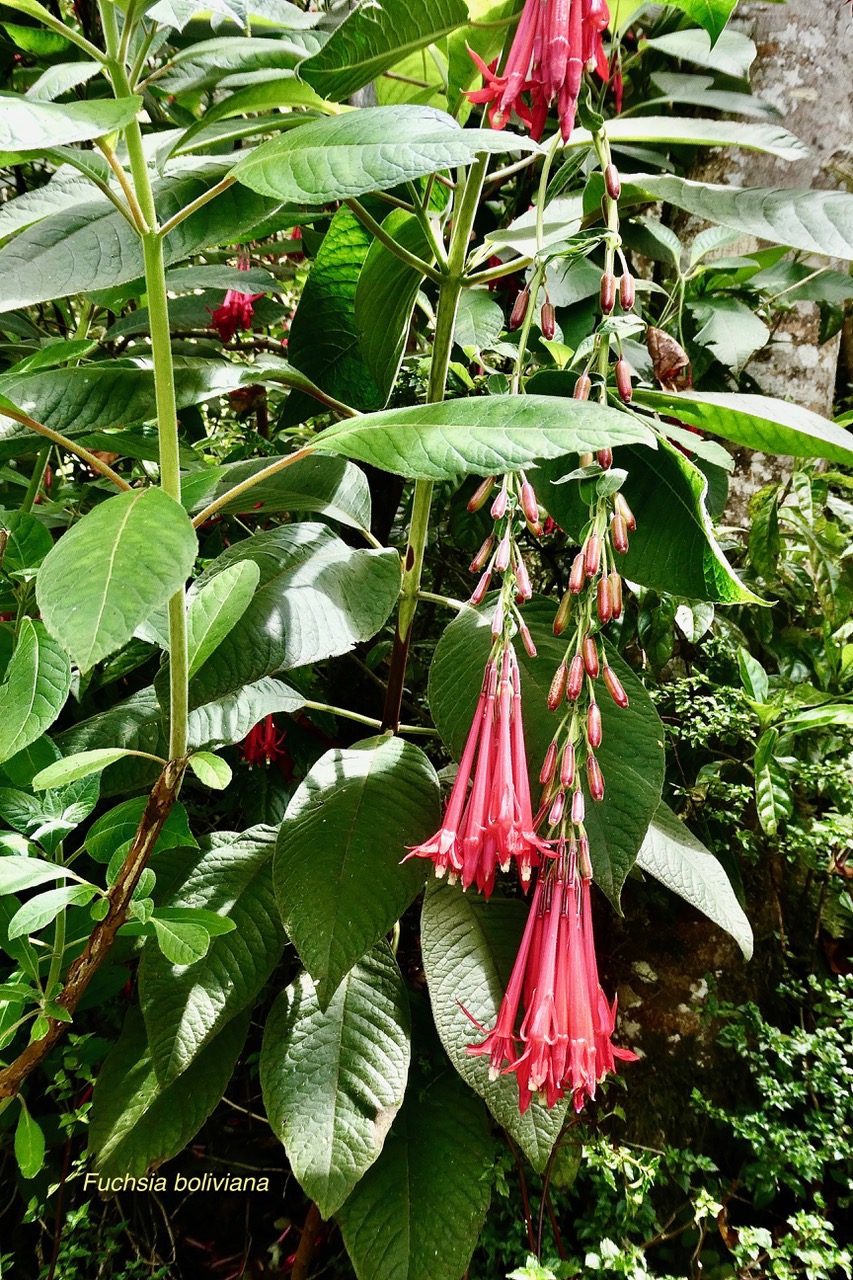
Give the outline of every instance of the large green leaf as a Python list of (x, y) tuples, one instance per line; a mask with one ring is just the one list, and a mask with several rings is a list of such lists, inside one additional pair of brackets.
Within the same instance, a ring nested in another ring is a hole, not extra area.
[(336, 30), (320, 51), (302, 63), (298, 72), (322, 97), (342, 102), (360, 88), (374, 80), (407, 55), (440, 39), (468, 21), (468, 10), (463, 0), (431, 0), (428, 5), (412, 5), (406, 0), (383, 0), (382, 5), (362, 5), (356, 8)]
[[(204, 1048), (233, 1017), (253, 1001), (281, 956), (284, 938), (272, 888), (271, 872), (274, 832), (268, 828), (253, 828), (240, 835), (224, 831), (205, 838), (200, 849), (170, 856), (171, 882), (161, 906), (204, 908), (234, 922), (234, 931), (212, 937), (205, 957), (192, 965), (170, 965), (152, 938), (145, 943), (139, 970), (140, 1001), (147, 1027), (151, 1057), (159, 1080), (166, 1085), (187, 1070)], [(166, 873), (159, 871), (158, 889), (167, 887)]]
[(89, 1143), (98, 1172), (108, 1177), (127, 1175), (138, 1177), (182, 1151), (217, 1105), (227, 1085), (245, 1041), (249, 1020), (248, 1012), (233, 1019), (180, 1078), (165, 1086), (156, 1077), (141, 1013), (134, 1006), (128, 1012), (120, 1038), (103, 1063), (95, 1085), (89, 1127)]
[[(685, 597), (725, 603), (759, 603), (759, 599), (740, 581), (718, 544), (705, 503), (708, 484), (706, 477), (683, 454), (662, 439), (656, 452), (633, 445), (617, 451), (614, 464), (628, 473), (622, 490), (637, 520), (637, 529), (631, 534), (628, 554), (618, 557), (617, 566), (630, 581)], [(545, 461), (529, 474), (542, 504), (565, 531), (576, 537), (589, 517), (589, 507), (581, 501), (577, 482), (560, 483), (561, 477), (572, 469), (569, 460)]]
[[(382, 408), (386, 399), (361, 354), (355, 312), (355, 300), (359, 277), (373, 238), (350, 210), (344, 206), (336, 213), (317, 253), (294, 316), (288, 339), (288, 355), (294, 366), (319, 385), (328, 394), (360, 410)], [(317, 412), (318, 406), (305, 396), (294, 393), (288, 405), (288, 418), (292, 423)]]
[[(724, 31), (715, 41), (707, 29), (686, 28), (644, 40), (641, 47), (643, 51), (649, 49), (720, 72), (726, 76), (746, 79), (757, 52), (754, 42), (742, 32), (733, 30)], [(698, 5), (704, 0), (695, 0)]]
[(439, 791), (436, 773), (422, 750), (399, 738), (383, 735), (344, 749), (333, 749), (320, 758), (293, 796), (280, 829), (274, 864), (275, 890), (285, 927), (316, 985), (321, 1006), (325, 1007), (347, 971), (391, 928), (416, 895), (425, 879), (425, 865), (418, 859), (402, 862), (407, 848), (428, 837), (439, 823)]
[[(414, 306), (423, 278), (419, 272), (410, 267), (379, 241), (372, 241), (357, 282), (354, 303), (355, 330), (359, 338), (358, 355), (366, 364), (379, 390), (378, 409), (386, 404), (395, 384), (407, 342)], [(385, 231), (406, 249), (431, 263), (432, 255), (419, 220), (402, 210), (393, 209), (382, 222)]]
[(156, 82), (160, 90), (170, 95), (193, 93), (212, 88), (227, 76), (235, 88), (235, 78), (261, 72), (291, 69), (320, 48), (321, 40), (314, 32), (292, 32), (272, 38), (223, 36), (193, 43), (172, 57), (163, 75), (158, 76)]
[(735, 7), (736, 0), (671, 0), (672, 7), (680, 9), (707, 32), (711, 39), (711, 48), (715, 44), (721, 35)]
[[(149, 687), (141, 690), (106, 710), (92, 716), (60, 734), (56, 743), (66, 755), (113, 746), (119, 746), (163, 756), (169, 750), (162, 712), (154, 689)], [(109, 767), (101, 777), (101, 797), (124, 795), (154, 783), (160, 767), (155, 762), (129, 757)]]
[(185, 510), (158, 487), (127, 492), (103, 502), (61, 537), (40, 568), (37, 581), (37, 600), (47, 629), (62, 643), (83, 672), (126, 643), (146, 617), (180, 588), (192, 571), (197, 545), (196, 536)]
[(770, 397), (735, 393), (669, 392), (637, 387), (634, 398), (635, 402), (740, 445), (770, 453), (810, 458), (818, 457), (848, 465), (853, 464), (853, 433), (798, 405)]
[[(342, 524), (361, 529), (369, 529), (371, 517), (371, 498), (366, 476), (360, 468), (342, 459), (309, 455), (255, 485), (243, 495), (220, 509), (222, 513), (247, 513), (259, 509), (262, 513), (297, 512), (320, 513)], [(264, 458), (226, 464), (190, 474), (182, 483), (182, 500), (189, 510), (197, 511), (265, 468), (277, 459)]]
[(258, 192), (290, 203), (316, 205), (395, 187), (402, 182), (470, 163), (477, 153), (539, 149), (530, 139), (485, 129), (462, 130), (453, 118), (432, 108), (413, 106), (367, 108), (306, 124), (257, 148), (236, 166), (234, 173), (238, 180)]
[(24, 617), (21, 622), (17, 643), (3, 683), (0, 687), (0, 763), (5, 761), (41, 736), (56, 719), (64, 704), (71, 687), (71, 668), (66, 652), (47, 632), (42, 623)]
[(45, 891), (32, 897), (17, 910), (8, 925), (8, 938), (12, 939), (37, 933), (68, 907), (87, 904), (97, 894), (97, 888), (90, 884), (76, 884), (56, 888)]
[(736, 298), (724, 296), (710, 296), (691, 304), (689, 308), (695, 319), (697, 327), (694, 341), (709, 350), (718, 361), (738, 376), (754, 354), (766, 345), (770, 337), (770, 329), (746, 303)]
[[(660, 802), (664, 766), (663, 729), (650, 698), (633, 672), (611, 649), (606, 656), (628, 694), (630, 706), (622, 711), (602, 689), (599, 697), (604, 737), (597, 754), (607, 786), (604, 802), (587, 804), (586, 817), (595, 881), (618, 910), (621, 887), (635, 859), (651, 819)], [(459, 759), (472, 721), (491, 644), (491, 607), (488, 603), (480, 610), (465, 608), (447, 628), (436, 647), (429, 678), (430, 705), (435, 723), (448, 749)], [(562, 713), (547, 710), (547, 697), (552, 677), (565, 652), (565, 638), (553, 636), (552, 625), (556, 607), (551, 601), (536, 597), (525, 606), (524, 615), (539, 653), (531, 660), (523, 650), (518, 655), (521, 672), (525, 734), (531, 777), (535, 778)]]
[[(73, 178), (61, 180), (57, 178), (39, 187), (6, 201), (0, 208), (0, 239), (4, 239), (16, 232), (52, 214), (68, 210), (73, 204), (94, 203), (99, 199), (90, 180), (76, 173)], [(102, 197), (105, 211), (111, 207), (106, 197)]]
[(271, 677), (264, 677), (210, 702), (203, 703), (191, 711), (188, 720), (188, 745), (192, 750), (204, 747), (229, 745), (243, 740), (254, 726), (270, 714), (295, 713), (304, 705), (304, 697), (282, 682)]
[(753, 943), (752, 929), (721, 864), (665, 804), (661, 804), (654, 816), (637, 858), (637, 865), (701, 912), (733, 937), (748, 961), (752, 957)]
[(134, 97), (100, 101), (54, 104), (17, 96), (3, 96), (0, 100), (0, 151), (18, 151), (39, 152), (47, 148), (99, 138), (122, 128), (134, 119), (142, 104), (142, 98)]
[(403, 1101), (410, 1060), (408, 999), (399, 969), (386, 943), (382, 942), (345, 976), (325, 1011), (321, 1010), (312, 979), (304, 972), (278, 998), (267, 1019), (260, 1062), (261, 1085), (269, 1123), (284, 1146), (295, 1177), (326, 1219), (339, 1209), (364, 1173), (380, 1155), (389, 1128)]
[(21, 510), (13, 511), (0, 511), (0, 530), (6, 532), (7, 539), (2, 559), (3, 571), (8, 574), (22, 573), (26, 574), (39, 566), (53, 546), (53, 538), (48, 528), (33, 514)]
[(277, 527), (235, 544), (213, 562), (206, 577), (241, 560), (254, 560), (261, 570), (260, 585), (245, 613), (191, 683), (191, 705), (196, 708), (271, 674), (347, 652), (358, 642), (372, 638), (388, 617), (399, 593), (399, 558), (394, 551), (352, 550), (323, 525), (306, 523)]
[(853, 193), (821, 189), (741, 188), (690, 181), (673, 175), (641, 175), (631, 175), (624, 195), (641, 199), (660, 200), (691, 213), (698, 219), (719, 224), (758, 238), (806, 252), (847, 259), (853, 258)]
[(465, 1086), (454, 1072), (446, 1071), (426, 1083), (417, 1074), (410, 1080), (405, 1101), (388, 1135), (381, 1155), (360, 1181), (337, 1215), (343, 1238), (358, 1280), (457, 1280), (465, 1272), (485, 1218), (490, 1198), (492, 1148), (482, 1104)]
[(230, 566), (205, 582), (190, 600), (187, 617), (189, 676), (193, 675), (218, 647), (245, 611), (259, 583), (260, 571), (254, 561), (242, 560)]
[[(86, 849), (95, 860), (108, 865), (114, 858), (125, 856), (129, 849), (143, 814), (148, 798), (141, 796), (123, 802), (104, 814), (89, 827), (85, 839)], [(186, 811), (181, 802), (175, 802), (165, 822), (151, 855), (172, 849), (194, 847), (196, 843), (189, 829)]]
[[(76, 293), (104, 289), (137, 279), (145, 273), (141, 241), (124, 217), (109, 204), (96, 200), (47, 217), (23, 231), (0, 250), (0, 309), (9, 310)], [(188, 217), (165, 239), (164, 250), (167, 265), (177, 262), (206, 247), (251, 239), (255, 230), (264, 226), (277, 207), (275, 203), (233, 187)], [(224, 175), (225, 166), (217, 162), (199, 172), (163, 179), (154, 184), (158, 216), (165, 221), (208, 190)]]
[(409, 478), (454, 479), (466, 472), (484, 475), (519, 469), (540, 458), (595, 450), (604, 446), (637, 443), (655, 446), (655, 435), (630, 414), (589, 403), (549, 396), (522, 396), (501, 395), (456, 400), (383, 411), (333, 425), (317, 440), (319, 450), (356, 459)]
[(494, 1025), (518, 949), (527, 913), (527, 905), (521, 901), (494, 897), (487, 903), (479, 896), (433, 881), (428, 887), (424, 902), (421, 930), (423, 958), (434, 1022), (451, 1062), (468, 1085), (484, 1098), (497, 1122), (507, 1130), (539, 1173), (543, 1170), (566, 1117), (569, 1102), (565, 1099), (550, 1110), (535, 1097), (524, 1115), (520, 1114), (517, 1078), (512, 1074), (503, 1074), (491, 1081), (486, 1059), (466, 1054), (466, 1046), (484, 1038), (471, 1019), (490, 1029)]
[[(618, 117), (607, 122), (607, 138), (616, 148), (621, 144), (663, 144), (693, 146), (733, 146), (769, 154), (791, 162), (802, 161), (810, 155), (809, 149), (791, 133), (775, 123), (750, 123), (675, 116), (638, 116)], [(587, 130), (579, 128), (573, 131), (567, 147), (572, 148), (591, 145), (592, 136)]]

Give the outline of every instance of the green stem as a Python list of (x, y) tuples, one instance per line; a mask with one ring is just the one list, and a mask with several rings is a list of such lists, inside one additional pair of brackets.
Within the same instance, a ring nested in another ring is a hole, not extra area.
[[(453, 341), (453, 334), (459, 301), (463, 288), (469, 242), (487, 170), (488, 154), (477, 157), (469, 172), (454, 222), (446, 269), (442, 271), (427, 399), (430, 404), (444, 399)], [(408, 654), (420, 587), (434, 485), (433, 481), (420, 479), (415, 482), (409, 538), (403, 565), (400, 601), (381, 728), (398, 730)]]
[(352, 212), (371, 234), (392, 253), (409, 266), (434, 282), (441, 284), (442, 280), (441, 272), (416, 255), (408, 251), (391, 236), (383, 228), (355, 198), (344, 201)]
[(46, 447), (37, 454), (33, 470), (26, 493), (20, 508), (24, 512), (30, 512), (38, 495), (47, 465), (50, 453), (50, 447)]
[(45, 990), (50, 1000), (55, 1000), (61, 976), (66, 938), (66, 913), (64, 909), (56, 916), (53, 948)]

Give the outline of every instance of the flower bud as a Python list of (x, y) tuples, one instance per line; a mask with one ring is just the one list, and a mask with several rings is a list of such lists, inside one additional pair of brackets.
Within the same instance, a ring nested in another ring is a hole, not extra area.
[(530, 290), (529, 286), (525, 286), (518, 295), (515, 301), (508, 323), (508, 329), (512, 331), (516, 330), (521, 326), (525, 319), (528, 309), (530, 301)]
[(552, 679), (548, 694), (547, 703), (549, 710), (555, 710), (560, 704), (565, 693), (568, 670), (566, 662), (564, 660), (557, 669)]
[(621, 515), (624, 520), (628, 531), (634, 531), (637, 527), (635, 518), (624, 497), (620, 491), (614, 497), (614, 507), (617, 513)]
[(634, 279), (632, 275), (626, 271), (621, 275), (619, 284), (620, 304), (624, 312), (629, 311), (633, 309), (635, 301), (636, 292)]
[(524, 647), (528, 655), (532, 658), (536, 657), (537, 651), (531, 634), (527, 625), (523, 620), (519, 620), (518, 626)]
[(553, 631), (555, 635), (560, 635), (566, 628), (571, 613), (572, 591), (566, 591), (563, 596), (554, 619), (553, 626)]
[(481, 571), (486, 563), (491, 553), (495, 540), (493, 535), (489, 535), (472, 561), (469, 567), (469, 571), (473, 573)]
[(579, 595), (583, 588), (586, 576), (584, 565), (584, 552), (582, 551), (577, 553), (573, 562), (569, 582), (569, 592), (574, 595)]
[(608, 315), (613, 311), (615, 303), (615, 295), (616, 285), (615, 278), (612, 272), (607, 271), (602, 275), (600, 289), (600, 307), (603, 314)]
[(600, 668), (599, 663), (599, 656), (597, 646), (592, 636), (587, 635), (583, 641), (582, 650), (584, 665), (587, 675), (594, 679), (598, 676)]
[(615, 376), (617, 391), (623, 401), (628, 402), (631, 400), (633, 392), (629, 367), (627, 362), (622, 356), (616, 361), (615, 372)]
[(612, 448), (607, 447), (597, 451), (596, 456), (599, 466), (606, 471), (612, 466), (613, 458)]
[(505, 609), (502, 595), (500, 595), (496, 604), (492, 620), (491, 631), (492, 636), (495, 640), (502, 637), (505, 619)]
[(600, 746), (602, 739), (602, 726), (600, 710), (596, 702), (591, 702), (588, 709), (587, 716), (587, 739), (590, 747), (596, 749)]
[(568, 672), (566, 684), (566, 697), (569, 702), (575, 702), (580, 694), (583, 682), (584, 672), (583, 661), (580, 654), (576, 654), (572, 659)]
[(561, 790), (556, 795), (547, 819), (549, 825), (553, 827), (559, 825), (563, 817), (565, 805), (565, 792)]
[(580, 400), (588, 400), (591, 389), (591, 379), (587, 373), (583, 373), (579, 377), (576, 382), (573, 393), (573, 398)]
[(508, 505), (508, 489), (505, 481), (492, 505), (490, 514), (494, 520), (500, 520), (506, 513)]
[(581, 876), (585, 879), (592, 879), (592, 868), (591, 864), (589, 838), (585, 835), (581, 835), (578, 842), (578, 862)]
[(612, 619), (618, 619), (621, 617), (623, 606), (622, 580), (618, 571), (613, 570), (610, 575), (612, 606)]
[(605, 188), (609, 197), (613, 200), (618, 200), (621, 194), (621, 183), (618, 171), (615, 165), (612, 162), (607, 164), (604, 171), (604, 176)]
[(614, 549), (617, 553), (624, 554), (627, 552), (629, 545), (627, 527), (623, 516), (618, 512), (612, 517), (611, 524), (611, 536)]
[(526, 565), (522, 557), (518, 556), (517, 560), (514, 567), (516, 582), (516, 599), (518, 603), (523, 603), (529, 600), (532, 595), (532, 587)]
[(579, 467), (584, 468), (591, 466), (593, 462), (593, 455), (590, 451), (585, 453), (580, 454), (578, 459)]
[(596, 534), (590, 534), (587, 539), (584, 548), (584, 568), (585, 576), (591, 578), (599, 572), (601, 553), (601, 538)]
[(550, 300), (546, 300), (541, 309), (540, 318), (540, 326), (543, 337), (547, 340), (553, 340), (556, 331), (555, 316), (555, 310), (553, 305)]
[(578, 788), (573, 792), (571, 816), (573, 822), (578, 824), (583, 822), (585, 817), (585, 803), (582, 791)]
[(599, 765), (595, 757), (590, 754), (587, 759), (587, 776), (590, 794), (593, 800), (600, 801), (604, 799), (604, 779)]
[(612, 617), (612, 601), (609, 577), (603, 574), (598, 583), (597, 590), (597, 613), (600, 621), (603, 625), (608, 623)]
[(624, 709), (629, 705), (627, 696), (618, 678), (612, 668), (605, 664), (603, 668), (602, 674), (604, 682), (614, 702), (620, 707)]
[(475, 491), (467, 505), (468, 512), (475, 512), (481, 509), (485, 504), (496, 482), (496, 477), (491, 476), (484, 479)]
[(520, 500), (523, 512), (528, 525), (539, 525), (539, 510), (538, 505), (533, 487), (526, 478), (522, 482), (520, 489)]
[(574, 781), (575, 773), (575, 749), (573, 743), (569, 742), (565, 747), (562, 756), (560, 770), (560, 782), (563, 787), (571, 787)]
[(511, 550), (511, 541), (509, 528), (498, 545), (495, 557), (495, 569), (499, 572), (504, 573), (509, 566)]
[(557, 754), (557, 744), (556, 740), (552, 740), (548, 747), (539, 775), (539, 783), (546, 785), (551, 782), (555, 774)]
[(469, 603), (475, 606), (481, 604), (489, 588), (491, 577), (491, 570), (487, 570), (481, 577), (470, 598)]

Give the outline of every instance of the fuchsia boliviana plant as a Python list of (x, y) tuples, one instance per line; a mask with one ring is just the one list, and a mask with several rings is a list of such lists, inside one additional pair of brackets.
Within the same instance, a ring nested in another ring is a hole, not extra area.
[(601, 36), (609, 24), (610, 14), (605, 0), (526, 0), (502, 75), (486, 65), (474, 51), (469, 50), (484, 79), (484, 87), (467, 94), (472, 103), (490, 104), (489, 119), (494, 128), (503, 129), (514, 111), (536, 140), (542, 136), (550, 107), (556, 102), (563, 140), (567, 141), (572, 132), (584, 70), (593, 70), (605, 81), (609, 76), (609, 64)]

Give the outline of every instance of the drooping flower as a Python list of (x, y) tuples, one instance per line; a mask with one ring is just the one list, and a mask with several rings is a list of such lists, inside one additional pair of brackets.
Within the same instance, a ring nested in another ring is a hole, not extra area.
[(260, 764), (268, 765), (287, 755), (284, 747), (285, 735), (278, 732), (272, 715), (270, 714), (256, 724), (240, 744), (240, 751), (250, 767)]
[(447, 875), (451, 884), (461, 879), (465, 890), (473, 884), (488, 897), (493, 889), (497, 868), (506, 871), (514, 859), (524, 885), (547, 845), (534, 831), (522, 718), (520, 675), (516, 656), (511, 643), (503, 643), (487, 663), (478, 702), (441, 828), (431, 839), (409, 851), (408, 857), (427, 857), (433, 862), (437, 877)]
[[(251, 330), (254, 311), (253, 303), (262, 297), (263, 293), (251, 294), (229, 288), (221, 306), (211, 312), (211, 327), (217, 331), (222, 342), (227, 343), (233, 340), (236, 333)], [(246, 271), (250, 269), (249, 257), (245, 255), (238, 263), (238, 269)]]
[(468, 92), (468, 98), (475, 103), (490, 104), (489, 119), (493, 128), (503, 129), (514, 110), (536, 140), (541, 137), (550, 107), (556, 102), (563, 140), (568, 140), (573, 127), (584, 69), (595, 70), (602, 79), (608, 79), (609, 67), (602, 39), (610, 19), (606, 0), (526, 0), (502, 74), (497, 74), (497, 63), (487, 66), (473, 50), (468, 51), (483, 76), (484, 88)]
[(555, 861), (540, 871), (521, 945), (493, 1030), (482, 1029), (486, 1039), (466, 1049), (471, 1056), (488, 1055), (493, 1079), (500, 1071), (513, 1072), (518, 1079), (520, 1112), (524, 1113), (535, 1095), (551, 1107), (568, 1093), (577, 1112), (595, 1095), (597, 1084), (615, 1069), (616, 1060), (635, 1061), (636, 1054), (613, 1044), (617, 1002), (609, 1003), (600, 985), (594, 946), (587, 853), (575, 837), (559, 839)]

